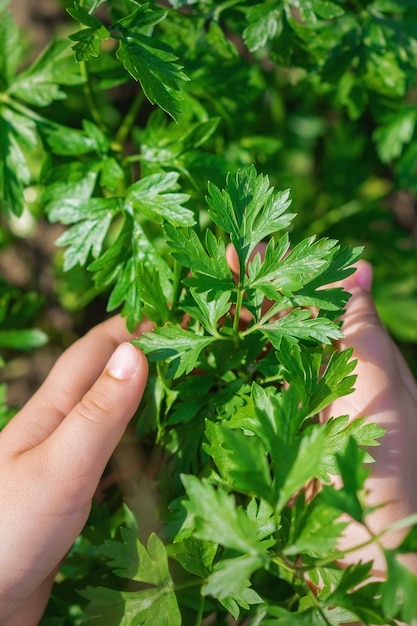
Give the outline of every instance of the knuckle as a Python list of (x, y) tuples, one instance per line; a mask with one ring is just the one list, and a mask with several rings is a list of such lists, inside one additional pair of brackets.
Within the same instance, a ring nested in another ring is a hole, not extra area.
[(85, 395), (79, 403), (77, 409), (78, 414), (83, 418), (94, 423), (101, 423), (103, 416), (110, 419), (115, 417), (115, 411), (109, 398), (96, 390), (93, 389)]

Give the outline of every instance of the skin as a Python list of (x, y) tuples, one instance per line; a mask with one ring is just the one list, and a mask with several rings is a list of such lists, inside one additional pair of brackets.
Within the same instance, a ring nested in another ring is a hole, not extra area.
[(141, 351), (126, 342), (131, 338), (125, 329), (125, 320), (113, 318), (96, 327), (63, 354), (40, 389), (0, 434), (0, 500), (3, 504), (0, 519), (0, 625), (5, 626), (34, 626), (40, 619), (47, 603), (55, 574), (61, 561), (84, 526), (90, 510), (92, 498), (108, 460), (122, 436), (142, 397), (148, 374), (147, 362)]
[[(348, 414), (352, 420), (363, 416), (387, 430), (379, 445), (369, 450), (376, 462), (370, 466), (370, 475), (365, 484), (368, 491), (366, 501), (369, 507), (386, 504), (368, 516), (367, 523), (372, 533), (379, 534), (391, 524), (417, 511), (417, 492), (415, 488), (415, 479), (417, 475), (417, 457), (415, 453), (415, 446), (417, 439), (417, 385), (404, 359), (379, 319), (370, 291), (372, 282), (372, 268), (368, 263), (360, 261), (356, 272), (343, 282), (343, 287), (352, 294), (343, 319), (343, 330), (345, 337), (338, 345), (340, 350), (354, 346), (353, 357), (358, 360), (355, 372), (357, 379), (354, 393), (336, 401), (321, 415), (324, 422), (328, 417)], [(374, 573), (376, 578), (384, 577), (385, 561), (378, 544), (373, 544), (347, 557), (345, 562), (357, 562), (358, 558), (374, 561)], [(348, 548), (366, 540), (369, 536), (363, 528), (351, 522), (340, 548)], [(381, 545), (388, 548), (395, 547), (408, 530), (385, 533), (381, 540)], [(417, 555), (406, 555), (403, 560), (413, 571), (417, 573)]]
[[(93, 496), (105, 466), (141, 400), (148, 373), (146, 359), (138, 349), (124, 342), (129, 340), (124, 321), (116, 317), (96, 327), (63, 354), (40, 389), (0, 434), (0, 499), (3, 504), (0, 519), (0, 626), (35, 626), (43, 613), (57, 569), (87, 520)], [(343, 329), (346, 337), (340, 343), (340, 349), (352, 346), (358, 362), (356, 392), (334, 403), (322, 416), (323, 421), (332, 415), (349, 414), (352, 419), (364, 415), (388, 430), (379, 447), (371, 450), (375, 459), (368, 483), (368, 505), (390, 501), (388, 505), (369, 517), (369, 527), (377, 534), (391, 523), (417, 510), (417, 491), (414, 486), (417, 469), (417, 456), (414, 449), (417, 438), (417, 386), (405, 362), (379, 320), (370, 293), (372, 274), (369, 264), (360, 262), (356, 273), (342, 284), (352, 295), (345, 312)], [(349, 557), (352, 561), (374, 559), (375, 576), (383, 575), (384, 563), (380, 548), (369, 546)], [(351, 547), (363, 541), (362, 531), (350, 523), (345, 536), (344, 547)], [(395, 545), (402, 537), (397, 533), (389, 533), (382, 539), (385, 546)], [(411, 555), (406, 563), (417, 573), (417, 556)], [(233, 269), (234, 256), (229, 254), (229, 261)]]

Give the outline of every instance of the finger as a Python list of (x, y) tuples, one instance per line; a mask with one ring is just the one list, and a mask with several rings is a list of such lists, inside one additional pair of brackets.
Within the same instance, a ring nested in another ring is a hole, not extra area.
[(384, 387), (389, 386), (393, 378), (398, 379), (400, 375), (394, 343), (381, 322), (376, 309), (370, 292), (372, 280), (372, 269), (369, 263), (361, 261), (357, 266), (357, 271), (339, 284), (352, 294), (346, 306), (342, 321), (342, 331), (345, 335), (338, 343), (338, 349), (343, 350), (353, 347), (353, 356), (358, 362), (354, 372), (357, 376), (355, 392), (336, 401), (323, 413), (326, 419), (329, 415), (329, 410), (333, 414), (349, 414), (352, 418), (363, 415), (369, 402), (373, 401), (373, 395), (377, 396)]
[[(235, 275), (235, 279), (237, 283), (240, 268), (238, 255), (233, 244), (229, 244), (226, 249), (226, 258), (230, 268)], [(266, 247), (265, 243), (258, 244), (250, 255), (249, 262), (253, 260), (256, 255), (260, 254), (262, 260), (264, 258)], [(241, 320), (245, 325), (253, 319), (253, 315), (249, 312), (247, 308), (243, 306), (241, 310), (240, 317)], [(273, 302), (265, 299), (262, 306), (262, 314), (266, 313), (273, 304)]]
[[(351, 346), (353, 341), (357, 343), (361, 341), (363, 350), (369, 352), (369, 343), (379, 340), (379, 347), (384, 351), (384, 356), (390, 359), (389, 364), (394, 367), (395, 373), (400, 375), (400, 379), (417, 402), (417, 390), (415, 381), (403, 356), (389, 334), (384, 327), (378, 315), (374, 302), (370, 295), (373, 273), (371, 264), (362, 260), (356, 264), (356, 273), (339, 283), (346, 291), (354, 291), (354, 297), (348, 304), (348, 313), (345, 317), (345, 323), (343, 327), (345, 338), (340, 344), (341, 349)], [(358, 311), (362, 336), (356, 336), (354, 328), (354, 309)], [(354, 303), (359, 299), (356, 290), (364, 290), (361, 295), (363, 304)], [(374, 330), (370, 335), (365, 327), (366, 318), (368, 327)], [(355, 350), (360, 359), (359, 346)], [(378, 333), (378, 337), (373, 337), (374, 333)], [(362, 313), (359, 309), (362, 305)]]
[[(65, 414), (69, 412), (96, 380), (102, 371), (107, 361), (117, 346), (123, 342), (128, 341), (142, 332), (142, 323), (134, 334), (129, 333), (126, 327), (126, 320), (119, 316), (115, 316), (96, 326), (63, 353), (38, 393), (34, 397), (32, 402), (36, 403), (39, 396), (46, 397), (55, 397), (57, 388), (64, 386), (65, 393), (60, 396), (58, 409)], [(29, 408), (33, 410), (33, 405)]]
[(239, 274), (239, 269), (240, 269), (238, 256), (235, 248), (233, 244), (229, 244), (226, 248), (226, 259), (228, 263), (230, 268), (235, 275)]
[[(240, 267), (238, 255), (235, 248), (233, 244), (229, 244), (226, 249), (226, 258), (230, 268), (234, 274), (239, 275)], [(249, 260), (250, 261), (259, 253), (262, 259), (264, 257), (266, 248), (266, 244), (260, 242), (255, 248), (251, 254)]]
[[(98, 378), (111, 354), (120, 343), (133, 337), (127, 330), (125, 320), (118, 315), (96, 326), (64, 352), (58, 360), (43, 384), (34, 395), (3, 431), (2, 438), (9, 446), (19, 452), (36, 446), (47, 438), (62, 421)], [(137, 330), (134, 336), (143, 331), (143, 323)]]
[(141, 351), (128, 342), (119, 345), (111, 357), (104, 371), (92, 387), (48, 439), (27, 454), (43, 459), (43, 465), (58, 490), (60, 484), (64, 485), (65, 498), (74, 507), (77, 499), (87, 503), (92, 497), (102, 474), (111, 455), (140, 403), (147, 380), (148, 368), (146, 359)]

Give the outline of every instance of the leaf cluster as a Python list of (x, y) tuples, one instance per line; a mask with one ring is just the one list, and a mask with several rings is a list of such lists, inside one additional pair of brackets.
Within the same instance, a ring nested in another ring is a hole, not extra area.
[[(307, 239), (291, 249), (287, 232), (280, 234), (276, 229), (286, 230), (292, 218), (287, 193), (275, 192), (266, 178), (251, 167), (228, 178), (223, 191), (211, 184), (207, 202), (217, 228), (217, 237), (209, 230), (199, 236), (194, 228), (176, 229), (166, 225), (167, 241), (174, 259), (184, 267), (182, 289), (174, 305), (190, 318), (186, 325), (173, 316), (173, 306), (162, 321), (154, 305), (156, 328), (135, 341), (157, 365), (155, 375), (168, 390), (159, 405), (156, 436), (159, 448), (166, 449), (172, 486), (162, 500), (177, 490), (177, 500), (165, 505), (176, 512), (177, 524), (167, 514), (168, 542), (174, 561), (188, 572), (189, 584), (200, 586), (200, 614), (216, 612), (214, 601), (235, 618), (251, 614), (255, 622), (275, 618), (294, 619), (298, 614), (303, 623), (343, 623), (357, 619), (382, 621), (395, 615), (384, 610), (377, 591), (371, 584), (365, 600), (372, 609), (366, 612), (362, 599), (348, 603), (340, 600), (346, 584), (350, 594), (369, 577), (370, 563), (349, 578), (335, 565), (342, 555), (337, 545), (346, 523), (338, 520), (342, 512), (365, 526), (368, 510), (364, 504), (365, 461), (373, 460), (363, 448), (376, 445), (384, 430), (361, 419), (349, 423), (348, 416), (333, 416), (324, 427), (315, 420), (318, 413), (338, 398), (353, 391), (351, 350), (327, 353), (329, 344), (342, 335), (336, 319), (348, 297), (341, 288), (325, 286), (348, 275), (361, 250), (342, 250), (336, 241)], [(259, 578), (274, 577), (276, 586), (288, 589), (281, 599), (266, 596)], [(308, 579), (330, 581), (316, 597), (308, 586)], [(311, 498), (306, 497), (306, 487), (317, 479), (326, 485)], [(240, 267), (233, 276), (227, 260), (232, 245)], [(243, 304), (252, 318), (243, 328), (239, 321)], [(343, 490), (335, 489), (329, 478), (336, 473), (342, 477)], [(178, 459), (170, 459), (175, 431)], [(148, 294), (143, 291), (144, 302), (153, 302), (154, 284)], [(269, 240), (262, 256), (257, 247), (266, 236)], [(199, 464), (194, 453), (202, 446), (204, 453)], [(185, 491), (175, 486), (179, 477)], [(265, 308), (265, 295), (271, 300)]]
[[(151, 362), (151, 376), (142, 409), (129, 434), (146, 458), (145, 476), (157, 491), (156, 529), (145, 538), (140, 514), (136, 528), (119, 495), (91, 513), (90, 521), (60, 573), (44, 623), (50, 624), (179, 624), (224, 623), (232, 618), (243, 624), (393, 624), (396, 619), (410, 624), (417, 618), (415, 604), (416, 579), (400, 562), (397, 555), (416, 550), (414, 526), (397, 550), (386, 550), (387, 582), (370, 582), (371, 563), (357, 563), (343, 570), (339, 567), (343, 514), (366, 528), (365, 481), (372, 450), (384, 432), (363, 417), (352, 422), (347, 415), (332, 415), (326, 424), (319, 424), (319, 413), (353, 390), (355, 365), (350, 349), (339, 353), (333, 345), (344, 333), (339, 318), (349, 296), (337, 283), (350, 274), (362, 250), (354, 243), (368, 238), (368, 255), (381, 263), (375, 269), (384, 279), (409, 267), (411, 276), (417, 276), (411, 243), (394, 225), (381, 199), (401, 185), (415, 191), (416, 116), (414, 91), (417, 56), (414, 2), (407, 0), (338, 1), (174, 0), (167, 2), (124, 0), (87, 0), (68, 6), (64, 37), (54, 38), (40, 54), (29, 60), (6, 0), (0, 3), (0, 246), (4, 227), (13, 230), (27, 215), (62, 226), (55, 263), (64, 289), (75, 283), (81, 307), (103, 293), (108, 311), (121, 311), (131, 331), (146, 316), (156, 328), (136, 341)], [(36, 329), (27, 330), (35, 300), (17, 295), (0, 282), (0, 344), (4, 347), (33, 348), (45, 339)], [(415, 280), (409, 277), (380, 301), (391, 306), (390, 327), (402, 333), (411, 328)], [(300, 216), (294, 228), (289, 186)], [(0, 387), (0, 421), (9, 418)], [(341, 490), (332, 485), (333, 475), (340, 475)]]

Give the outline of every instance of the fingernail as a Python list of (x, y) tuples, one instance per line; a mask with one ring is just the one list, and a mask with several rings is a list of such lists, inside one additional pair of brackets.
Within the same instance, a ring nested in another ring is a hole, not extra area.
[(140, 363), (137, 351), (134, 346), (127, 342), (126, 342), (119, 345), (108, 362), (107, 367), (108, 373), (114, 378), (120, 380), (126, 380), (133, 377), (137, 372), (140, 367)]
[(356, 280), (356, 284), (367, 291), (371, 291), (373, 275), (373, 270), (371, 264), (366, 262), (360, 262), (358, 266), (355, 276)]

